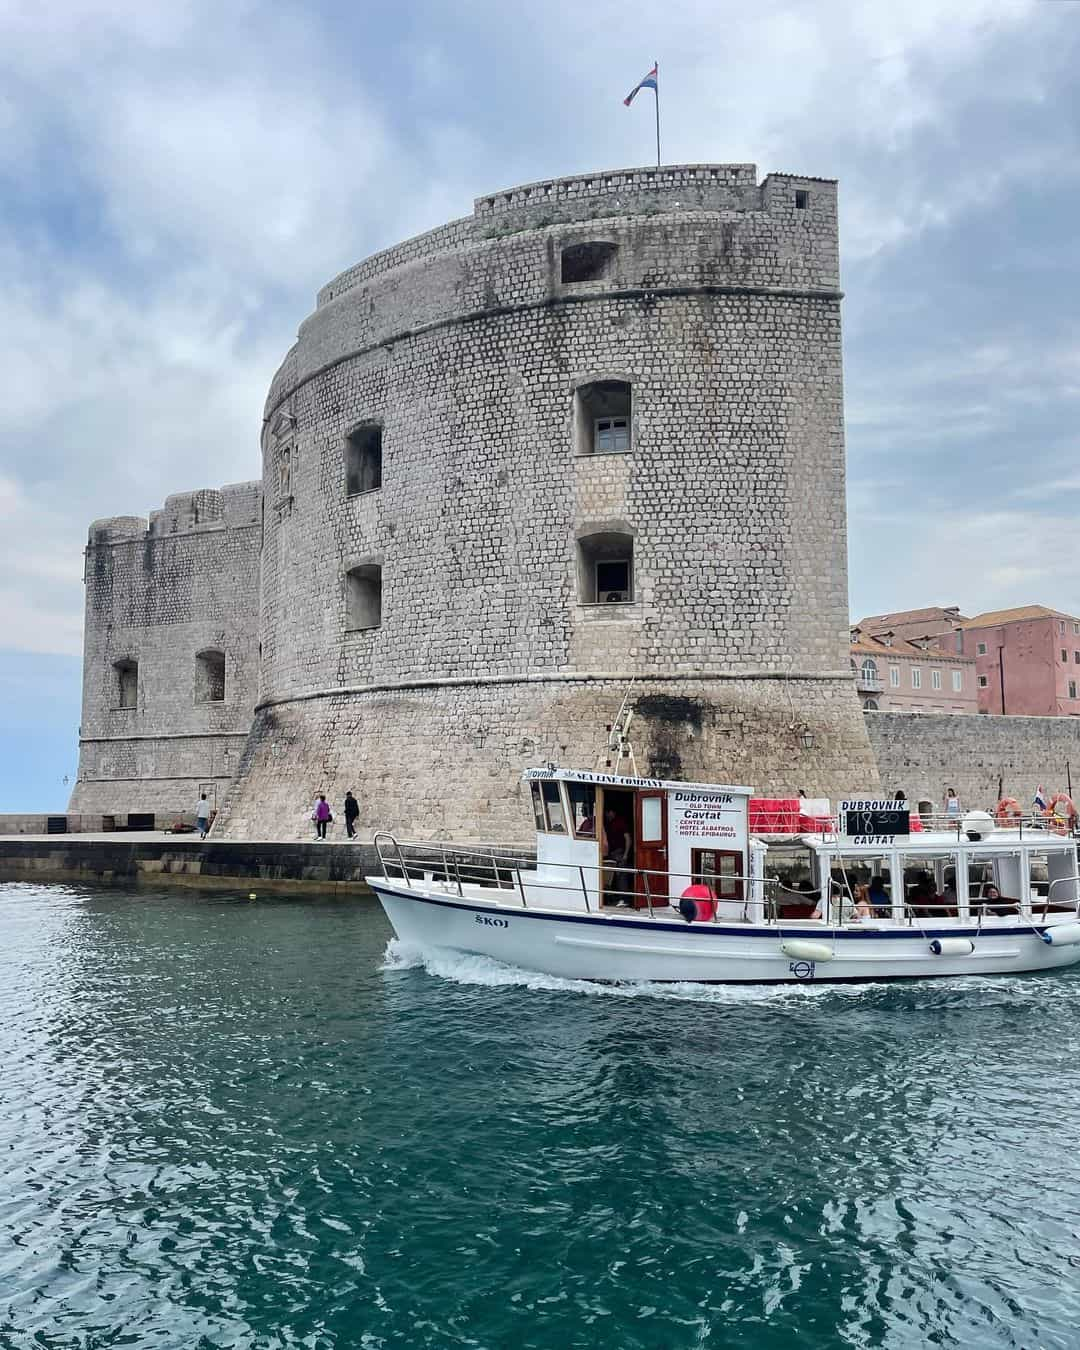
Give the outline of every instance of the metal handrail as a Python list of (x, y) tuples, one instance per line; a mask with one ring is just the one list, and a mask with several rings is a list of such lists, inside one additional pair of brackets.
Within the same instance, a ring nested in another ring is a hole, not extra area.
[[(689, 884), (714, 884), (722, 879), (655, 868), (613, 867), (611, 863), (588, 864), (549, 862), (538, 863), (534, 856), (522, 857), (524, 849), (505, 848), (500, 858), (491, 845), (480, 848), (425, 842), (404, 844), (387, 832), (377, 832), (374, 839), (384, 878), (391, 881), (391, 868), (397, 868), (404, 883), (412, 890), (414, 876), (440, 867), (442, 884), (453, 887), (461, 898), (470, 884), (503, 894), (516, 892), (523, 908), (528, 908), (527, 878), (530, 891), (566, 893), (579, 887), (587, 913), (593, 911), (587, 874), (593, 874), (595, 893), (602, 893), (601, 877), (604, 872), (617, 872), (633, 879), (629, 887), (620, 888), (619, 895), (637, 896), (639, 876), (649, 919), (657, 918), (657, 907), (677, 908), (678, 897), (671, 894)], [(1026, 907), (1034, 919), (1039, 911), (1044, 920), (1054, 904), (1056, 913), (1068, 912), (1068, 906), (1080, 917), (1080, 874), (1052, 879), (1045, 896), (1029, 897)], [(783, 917), (778, 899), (783, 894), (806, 904), (822, 904), (822, 890), (804, 891), (787, 886), (776, 876), (762, 877), (762, 920), (765, 925), (781, 925), (794, 921)], [(959, 902), (912, 901), (907, 898), (899, 902), (898, 922), (912, 924), (924, 919), (958, 918)], [(722, 922), (718, 909), (721, 904), (741, 904), (744, 909), (753, 902), (752, 888), (757, 878), (747, 875), (727, 876), (722, 881), (740, 884), (741, 896), (714, 895), (713, 922)], [(1021, 916), (1025, 909), (1017, 899), (1003, 896), (996, 902), (968, 893), (968, 921), (979, 922), (990, 908), (1013, 909)], [(1052, 890), (1070, 884), (1078, 889), (1072, 901), (1053, 901)], [(843, 920), (833, 913), (834, 895), (816, 921), (826, 926)], [(839, 917), (855, 902), (852, 890), (842, 891)], [(501, 873), (510, 872), (515, 881), (504, 887)], [(895, 917), (891, 898), (887, 918)], [(555, 873), (554, 880), (537, 872)], [(493, 885), (481, 879), (485, 876), (493, 879)]]

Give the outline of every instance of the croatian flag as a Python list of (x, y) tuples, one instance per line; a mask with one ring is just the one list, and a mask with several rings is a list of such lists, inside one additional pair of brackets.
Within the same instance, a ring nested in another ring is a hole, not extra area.
[(652, 89), (656, 94), (658, 90), (658, 74), (657, 65), (655, 65), (632, 91), (628, 94), (624, 100), (624, 105), (629, 107), (638, 92), (643, 89), (648, 88)]
[(1037, 810), (1044, 811), (1047, 809), (1047, 799), (1046, 799), (1043, 786), (1039, 785), (1036, 790), (1033, 800), (1033, 804)]

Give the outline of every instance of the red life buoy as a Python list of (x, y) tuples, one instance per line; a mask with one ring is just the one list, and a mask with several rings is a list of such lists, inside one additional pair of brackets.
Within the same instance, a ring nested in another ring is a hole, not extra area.
[(996, 821), (1002, 825), (1012, 822), (1019, 822), (1022, 818), (1022, 811), (1017, 800), (1012, 797), (1003, 797), (998, 802), (994, 813)]
[[(1064, 792), (1060, 792), (1053, 795), (1043, 814), (1050, 822), (1050, 827), (1055, 833), (1065, 834), (1074, 826), (1078, 814), (1076, 806), (1070, 796)], [(1058, 810), (1062, 806), (1065, 810)]]

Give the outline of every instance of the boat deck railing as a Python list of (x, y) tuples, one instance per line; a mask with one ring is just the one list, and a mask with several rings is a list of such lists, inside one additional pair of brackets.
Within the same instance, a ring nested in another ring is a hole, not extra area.
[[(600, 865), (546, 862), (538, 866), (535, 854), (526, 847), (400, 841), (383, 831), (373, 838), (385, 880), (437, 886), (460, 898), (476, 899), (475, 890), (500, 890), (524, 908), (566, 908), (566, 898), (581, 899), (585, 911), (596, 913), (624, 906), (635, 908), (639, 916), (669, 920), (687, 888), (702, 885), (710, 890), (715, 903), (709, 921), (716, 923), (731, 923), (730, 906), (739, 904), (748, 918), (754, 881), (751, 877), (726, 874), (722, 878), (657, 869), (622, 867), (608, 862)], [(824, 902), (816, 891), (793, 890), (776, 877), (766, 877), (758, 922), (777, 926), (815, 917), (789, 913), (795, 907), (818, 910), (816, 921), (830, 928), (858, 921), (855, 895), (845, 887)], [(1036, 922), (1050, 914), (1071, 913), (1080, 918), (1080, 874), (1052, 880), (1045, 894), (1022, 901), (1005, 895), (991, 900), (974, 894), (969, 897), (967, 922), (1012, 915)], [(956, 902), (906, 901), (894, 908), (891, 901), (872, 916), (881, 920), (916, 927), (932, 922), (959, 919), (959, 906)], [(1054, 887), (1072, 886), (1072, 896), (1053, 897)]]

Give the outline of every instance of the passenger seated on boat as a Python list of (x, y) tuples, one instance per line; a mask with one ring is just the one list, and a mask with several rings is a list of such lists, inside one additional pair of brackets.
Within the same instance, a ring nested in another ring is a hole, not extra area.
[(780, 917), (787, 919), (820, 918), (820, 896), (808, 879), (804, 878), (796, 882), (792, 890), (798, 894), (793, 898), (790, 891), (782, 887), (777, 900), (777, 907)]
[(867, 890), (866, 897), (876, 917), (888, 917), (891, 913), (891, 900), (883, 879), (880, 875), (875, 875), (870, 880)]
[(924, 878), (916, 883), (910, 891), (909, 900), (912, 914), (918, 917), (939, 917), (942, 912), (943, 899), (937, 894), (934, 882), (929, 878)]
[(1001, 895), (999, 888), (991, 883), (985, 887), (982, 898), (982, 902), (977, 908), (982, 915), (1007, 916), (1018, 912), (1018, 906), (1017, 902)]
[(876, 916), (874, 910), (869, 900), (869, 887), (864, 885), (856, 888), (854, 903), (854, 918), (861, 920), (872, 919)]

